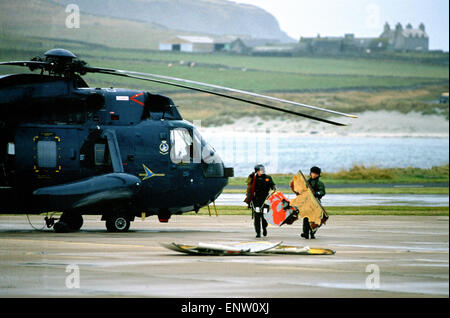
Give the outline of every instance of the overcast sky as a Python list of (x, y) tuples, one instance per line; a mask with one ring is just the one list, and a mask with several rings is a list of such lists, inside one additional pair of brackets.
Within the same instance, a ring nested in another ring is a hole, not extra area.
[(366, 37), (364, 36), (374, 37), (380, 35), (386, 22), (390, 23), (392, 28), (399, 22), (405, 25), (410, 22), (415, 28), (423, 21), (430, 38), (430, 49), (441, 49), (449, 52), (449, 0), (443, 0), (314, 0), (231, 0), (235, 2), (252, 4), (261, 7), (275, 16), (279, 22), (281, 29), (291, 37), (298, 39), (302, 36), (310, 37), (319, 34), (323, 36), (342, 36), (346, 33), (353, 33), (357, 36)]

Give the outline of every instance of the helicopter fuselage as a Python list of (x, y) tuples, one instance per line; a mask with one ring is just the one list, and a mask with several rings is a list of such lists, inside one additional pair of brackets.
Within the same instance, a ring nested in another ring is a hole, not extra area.
[(109, 231), (125, 232), (136, 215), (157, 214), (160, 220), (167, 221), (170, 215), (190, 211), (197, 211), (203, 206), (215, 201), (234, 174), (233, 168), (226, 168), (213, 147), (204, 141), (197, 129), (190, 122), (184, 121), (171, 99), (165, 96), (134, 90), (110, 88), (89, 88), (81, 76), (93, 73), (157, 83), (204, 93), (338, 126), (346, 126), (342, 123), (272, 105), (255, 99), (276, 102), (352, 118), (357, 116), (301, 103), (218, 85), (164, 75), (90, 66), (67, 49), (55, 48), (44, 53), (45, 59), (38, 56), (26, 61), (0, 62), (0, 66), (15, 66), (26, 67), (31, 71), (40, 70), (41, 74), (19, 74), (0, 76), (0, 213), (39, 213), (47, 211), (64, 211), (58, 223), (54, 224), (54, 217), (46, 218), (47, 226), (53, 226), (56, 231), (79, 230), (83, 223), (82, 214), (102, 214)]
[(81, 82), (81, 78), (74, 79), (40, 75), (13, 75), (0, 78), (0, 110), (3, 119), (0, 158), (1, 170), (0, 189), (0, 208), (3, 213), (40, 213), (50, 211), (75, 211), (80, 214), (101, 214), (105, 217), (113, 211), (125, 211), (130, 216), (158, 214), (161, 220), (167, 220), (171, 215), (198, 210), (216, 200), (232, 175), (232, 170), (225, 167), (213, 148), (204, 140), (194, 126), (183, 119), (171, 100), (167, 97), (133, 90), (111, 88), (107, 89), (89, 88)]

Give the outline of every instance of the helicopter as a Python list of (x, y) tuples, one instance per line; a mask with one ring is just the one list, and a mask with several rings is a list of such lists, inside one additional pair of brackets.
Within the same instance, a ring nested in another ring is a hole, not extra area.
[(335, 125), (344, 126), (344, 124), (252, 100), (244, 96), (267, 101), (275, 101), (353, 118), (357, 116), (273, 97), (216, 85), (162, 75), (89, 66), (70, 51), (63, 49), (53, 49), (46, 52), (43, 57), (36, 57), (26, 61), (1, 62), (0, 66), (7, 65), (27, 67), (32, 73), (0, 75), (0, 211), (4, 214), (40, 214), (52, 211), (63, 212), (59, 218), (45, 217), (46, 226), (58, 232), (78, 231), (83, 225), (83, 215), (101, 215), (108, 232), (126, 232), (136, 217), (157, 215), (160, 222), (168, 222), (172, 215), (195, 211), (214, 202), (234, 175), (234, 168), (226, 167), (214, 147), (205, 140), (193, 124), (183, 119), (173, 100), (166, 96), (143, 91), (117, 88), (91, 88), (81, 77), (89, 72), (153, 82), (201, 92)]

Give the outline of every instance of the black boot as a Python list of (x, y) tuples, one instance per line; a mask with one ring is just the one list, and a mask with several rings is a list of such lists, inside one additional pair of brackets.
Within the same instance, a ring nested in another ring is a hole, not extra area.
[(304, 239), (309, 239), (309, 234), (311, 230), (309, 223), (309, 219), (308, 218), (304, 218), (303, 221), (303, 234), (302, 232), (301, 237), (306, 238)]
[(310, 237), (311, 239), (315, 239), (315, 231), (312, 231), (314, 230), (310, 227), (312, 226), (309, 226), (310, 232)]

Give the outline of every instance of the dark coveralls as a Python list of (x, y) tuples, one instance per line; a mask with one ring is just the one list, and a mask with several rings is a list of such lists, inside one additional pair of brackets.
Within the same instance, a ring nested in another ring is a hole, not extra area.
[(320, 178), (321, 177), (317, 177), (316, 179), (309, 178), (308, 182), (311, 187), (313, 191), (314, 196), (320, 201), (322, 197), (326, 194), (325, 190), (325, 186), (324, 183), (319, 180)]
[[(268, 231), (266, 229), (268, 225), (267, 221), (264, 218), (262, 208), (264, 204), (267, 197), (268, 197), (270, 190), (275, 190), (275, 184), (271, 176), (263, 174), (259, 177), (256, 173), (254, 177), (255, 187), (254, 197), (252, 201), (253, 205), (254, 225), (257, 236), (260, 236), (261, 232), (261, 223), (263, 230), (263, 235), (266, 236)], [(256, 207), (259, 207), (260, 213), (256, 212)]]

